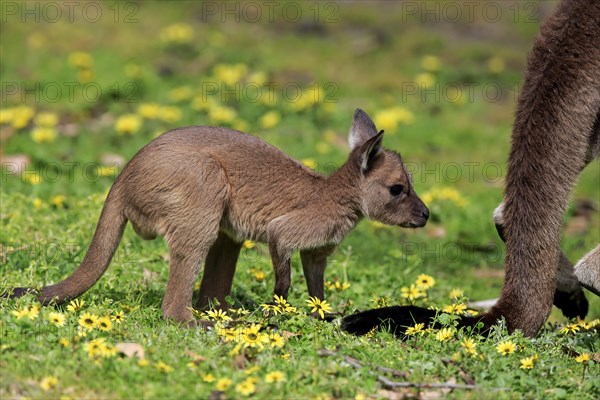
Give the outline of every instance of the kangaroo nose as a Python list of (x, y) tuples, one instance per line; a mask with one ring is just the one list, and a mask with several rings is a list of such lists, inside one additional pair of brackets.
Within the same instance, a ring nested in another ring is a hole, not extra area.
[(422, 211), (422, 217), (427, 220), (428, 220), (429, 216), (429, 210), (430, 209), (426, 208)]

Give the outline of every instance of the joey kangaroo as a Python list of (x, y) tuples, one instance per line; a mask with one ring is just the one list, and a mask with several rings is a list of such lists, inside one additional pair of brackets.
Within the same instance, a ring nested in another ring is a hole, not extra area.
[[(299, 249), (309, 294), (324, 299), (324, 274), (327, 258), (344, 237), (364, 216), (391, 225), (406, 227), (423, 227), (430, 212), (414, 191), (411, 178), (399, 154), (382, 148), (383, 131), (377, 132), (375, 125), (364, 111), (357, 109), (349, 133), (350, 154), (347, 162), (330, 176), (320, 175), (260, 139), (237, 131), (214, 127), (191, 127), (172, 130), (153, 140), (135, 155), (117, 178), (108, 195), (91, 245), (80, 266), (62, 282), (42, 288), (37, 298), (43, 303), (61, 303), (77, 297), (89, 289), (104, 274), (119, 243), (127, 221), (131, 222), (136, 233), (145, 240), (164, 235), (170, 251), (169, 277), (162, 305), (163, 316), (182, 322), (192, 322), (192, 295), (195, 281), (204, 260), (204, 270), (197, 307), (204, 308), (215, 298), (223, 305), (230, 292), (237, 261), (243, 240), (250, 239), (268, 243), (275, 274), (275, 294), (287, 298), (290, 282), (290, 258), (294, 250)], [(10, 296), (17, 297), (34, 290), (27, 288), (15, 288)]]
[[(507, 247), (505, 281), (499, 300), (491, 310), (479, 317), (465, 318), (459, 321), (460, 326), (471, 326), (482, 320), (487, 330), (501, 317), (505, 318), (509, 332), (520, 328), (526, 336), (534, 336), (546, 321), (554, 301), (568, 317), (583, 316), (587, 313), (587, 303), (578, 281), (596, 293), (600, 294), (600, 245), (575, 266), (575, 278), (572, 266), (559, 248), (561, 221), (578, 176), (585, 166), (600, 155), (600, 0), (563, 0), (554, 13), (543, 25), (529, 57), (524, 85), (519, 98), (512, 134), (512, 144), (508, 164), (504, 203), (495, 213), (497, 228)], [(362, 312), (345, 318), (342, 325), (347, 331), (360, 334), (367, 332), (385, 320), (399, 333), (416, 322), (429, 322), (434, 315), (434, 311), (416, 307), (392, 307)]]

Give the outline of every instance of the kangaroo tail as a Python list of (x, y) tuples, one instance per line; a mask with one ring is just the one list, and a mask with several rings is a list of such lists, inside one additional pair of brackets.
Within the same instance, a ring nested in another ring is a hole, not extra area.
[[(66, 279), (56, 284), (44, 287), (37, 293), (39, 301), (43, 304), (54, 302), (58, 304), (76, 298), (85, 292), (96, 283), (106, 270), (121, 240), (127, 220), (123, 212), (121, 197), (118, 188), (112, 187), (104, 205), (92, 242), (80, 266)], [(36, 293), (36, 289), (28, 288), (15, 288), (8, 297), (13, 298), (20, 297), (28, 293)]]

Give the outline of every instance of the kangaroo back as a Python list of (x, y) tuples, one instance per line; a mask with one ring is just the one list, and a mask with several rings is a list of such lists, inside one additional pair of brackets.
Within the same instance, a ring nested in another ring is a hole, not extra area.
[[(56, 284), (44, 287), (38, 295), (38, 300), (43, 304), (54, 302), (58, 304), (76, 298), (93, 286), (106, 270), (120, 242), (127, 220), (123, 213), (122, 201), (117, 183), (110, 191), (101, 214), (92, 242), (80, 266), (66, 279)], [(26, 294), (36, 292), (31, 288), (15, 288), (9, 297), (20, 297)]]

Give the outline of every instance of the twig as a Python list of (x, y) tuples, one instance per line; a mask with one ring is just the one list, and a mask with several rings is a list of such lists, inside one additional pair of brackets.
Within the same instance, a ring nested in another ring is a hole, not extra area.
[(431, 389), (436, 388), (459, 389), (468, 389), (470, 390), (479, 388), (477, 385), (470, 385), (447, 383), (421, 383), (402, 381), (392, 381), (382, 376), (378, 376), (377, 380), (382, 383), (385, 387), (389, 389), (401, 387), (429, 388)]

